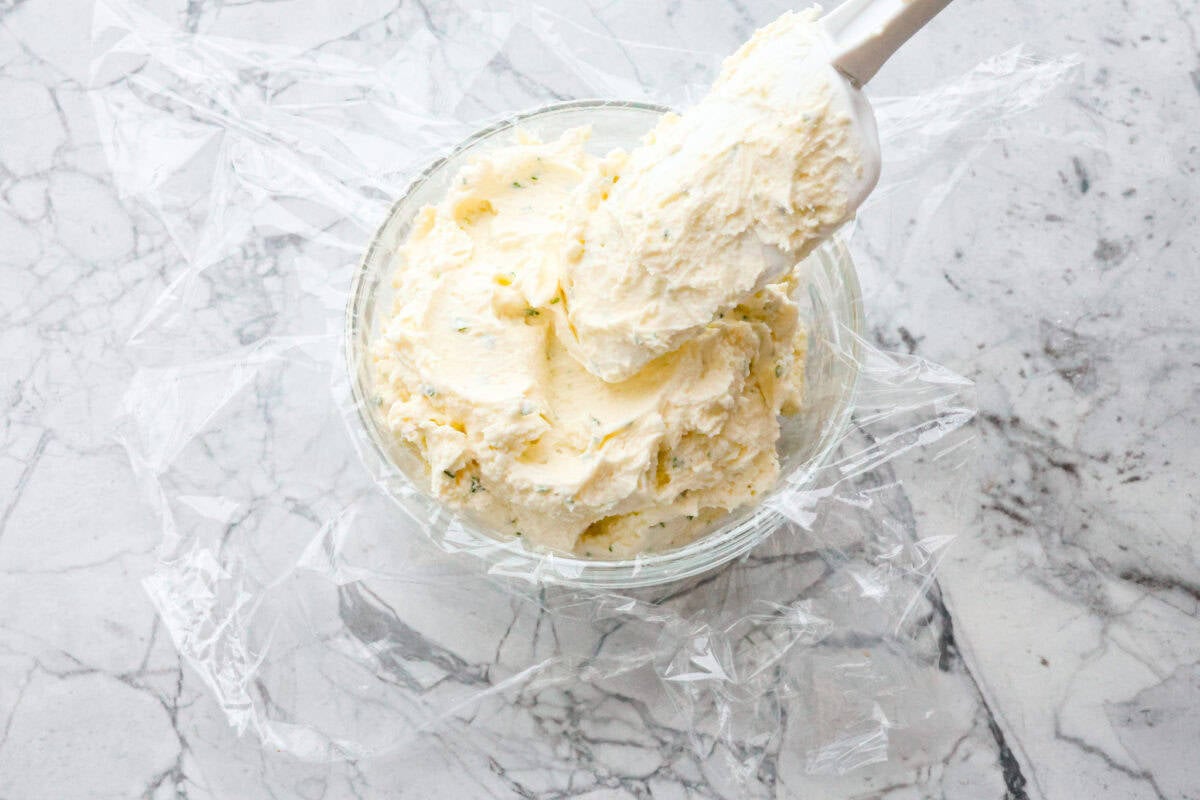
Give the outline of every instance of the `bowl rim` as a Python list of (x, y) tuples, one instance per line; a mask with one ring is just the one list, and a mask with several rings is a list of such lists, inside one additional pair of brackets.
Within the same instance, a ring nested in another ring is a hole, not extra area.
[[(533, 551), (520, 540), (504, 540), (490, 536), (453, 508), (444, 505), (415, 483), (390, 455), (382, 432), (368, 406), (368, 393), (364, 391), (365, 359), (356, 344), (366, 315), (367, 293), (387, 277), (382, 274), (373, 281), (372, 264), (397, 216), (415, 192), (451, 160), (485, 140), (532, 119), (575, 110), (624, 109), (661, 114), (673, 111), (670, 107), (649, 102), (579, 99), (546, 105), (504, 117), (482, 127), (431, 162), (414, 177), (390, 207), (355, 268), (344, 313), (343, 354), (358, 425), (370, 441), (376, 456), (402, 476), (405, 482), (461, 524), (461, 528), (480, 540), (477, 547), (455, 547), (491, 562), (491, 571), (544, 583), (595, 589), (636, 588), (674, 583), (713, 571), (758, 546), (784, 523), (787, 518), (764, 501), (775, 493), (778, 486), (713, 530), (680, 547), (660, 552), (638, 554), (630, 559), (605, 560), (576, 557), (558, 551)], [(848, 329), (846, 357), (853, 367), (822, 448), (785, 479), (794, 488), (811, 484), (819, 470), (827, 464), (849, 426), (860, 379), (864, 315), (861, 287), (855, 265), (844, 242), (835, 234), (813, 253), (834, 269), (846, 288), (849, 317), (838, 322)], [(376, 477), (376, 481), (398, 505), (405, 507), (397, 493)], [(516, 557), (522, 569), (514, 569), (511, 559)]]

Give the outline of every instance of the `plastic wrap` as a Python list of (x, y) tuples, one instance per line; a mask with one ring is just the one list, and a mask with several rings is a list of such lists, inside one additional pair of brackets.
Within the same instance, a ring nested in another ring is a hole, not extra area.
[[(850, 331), (840, 330), (833, 357), (853, 360), (859, 374), (852, 419), (817, 472), (784, 484), (767, 502), (774, 521), (753, 550), (714, 572), (641, 589), (601, 590), (539, 581), (541, 572), (477, 558), (451, 516), (393, 502), (396, 474), (363, 447), (343, 356), (344, 310), (355, 267), (392, 202), (430, 161), (496, 118), (567, 97), (600, 97), (685, 105), (703, 90), (723, 55), (621, 41), (622, 60), (610, 57), (614, 43), (540, 5), (459, 10), (434, 24), (408, 5), (344, 37), (307, 49), (183, 29), (134, 3), (100, 0), (95, 16), (92, 95), (117, 186), (160, 220), (175, 258), (128, 343), (139, 370), (123, 401), (118, 433), (162, 522), (161, 562), (145, 584), (183, 658), (206, 682), (235, 727), (304, 759), (381, 757), (427, 735), (520, 758), (553, 748), (563, 730), (607, 725), (714, 756), (738, 780), (760, 773), (783, 748), (802, 753), (806, 772), (839, 773), (887, 758), (892, 733), (938, 713), (927, 672), (937, 668), (944, 615), (932, 577), (940, 556), (973, 510), (955, 505), (971, 459), (972, 388), (967, 380), (913, 356), (883, 353)], [(877, 198), (899, 189), (919, 197), (923, 223), (936, 211), (938, 193), (963, 176), (966, 161), (947, 165), (945, 154), (989, 141), (992, 121), (1031, 109), (1073, 69), (1069, 61), (1039, 62), (1016, 51), (998, 56), (922, 96), (877, 100), (886, 167)], [(939, 497), (941, 524), (919, 526), (906, 492), (917, 485)], [(625, 719), (604, 710), (615, 696), (639, 718)]]

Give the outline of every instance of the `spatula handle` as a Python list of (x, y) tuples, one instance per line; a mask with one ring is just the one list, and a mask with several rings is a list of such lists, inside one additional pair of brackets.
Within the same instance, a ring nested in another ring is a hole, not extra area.
[(843, 73), (856, 85), (861, 86), (869, 81), (888, 58), (918, 30), (951, 2), (951, 0), (846, 0), (841, 4), (821, 19), (834, 41), (833, 66)]

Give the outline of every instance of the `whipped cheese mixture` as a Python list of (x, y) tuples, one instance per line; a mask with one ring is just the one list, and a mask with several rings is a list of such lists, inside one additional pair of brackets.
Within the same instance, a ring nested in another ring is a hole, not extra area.
[(759, 31), (725, 63), (709, 94), (684, 116), (667, 115), (634, 152), (610, 155), (576, 195), (571, 217), (573, 239), (562, 278), (573, 334), (571, 349), (596, 375), (613, 382), (626, 379), (655, 357), (673, 350), (712, 320), (801, 260), (852, 214), (855, 200), (872, 187), (860, 185), (864, 147), (843, 80), (827, 62), (823, 36), (814, 10), (787, 14)]
[(667, 114), (638, 149), (597, 158), (586, 151), (589, 130), (580, 127), (549, 143), (519, 132), (514, 144), (485, 152), (460, 171), (442, 202), (421, 209), (398, 256), (393, 306), (371, 353), (379, 403), (391, 430), (423, 457), (432, 493), (498, 531), (535, 545), (597, 558), (620, 558), (686, 543), (722, 516), (772, 487), (778, 476), (779, 415), (798, 411), (806, 340), (792, 299), (795, 264), (847, 215), (847, 182), (856, 170), (851, 129), (822, 85), (789, 74), (813, 40), (814, 13), (788, 14), (763, 30), (727, 61), (710, 97), (682, 118)]

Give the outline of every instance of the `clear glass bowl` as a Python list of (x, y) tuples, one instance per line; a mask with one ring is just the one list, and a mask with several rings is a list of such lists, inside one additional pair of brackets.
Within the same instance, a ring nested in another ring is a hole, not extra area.
[(377, 406), (368, 400), (375, 395), (368, 353), (390, 303), (396, 250), (406, 239), (412, 219), (423, 206), (440, 202), (457, 170), (477, 151), (510, 142), (513, 129), (518, 126), (549, 140), (580, 124), (593, 126), (588, 150), (600, 156), (615, 148), (633, 148), (667, 108), (650, 104), (576, 101), (549, 106), (504, 120), (476, 133), (419, 175), (393, 207), (369, 247), (353, 282), (346, 318), (345, 349), (356, 415), (382, 469), (375, 470), (379, 484), (446, 549), (467, 551), (486, 560), (492, 572), (590, 588), (628, 588), (669, 583), (705, 573), (751, 550), (784, 521), (769, 501), (780, 492), (796, 492), (810, 486), (819, 468), (829, 459), (849, 421), (859, 368), (863, 318), (859, 282), (848, 252), (840, 241), (830, 240), (805, 261), (798, 299), (808, 334), (805, 407), (800, 414), (783, 418), (779, 450), (783, 472), (777, 487), (753, 505), (735, 511), (707, 533), (683, 547), (622, 560), (593, 560), (532, 549), (519, 540), (501, 540), (484, 526), (441, 506), (422, 490), (428, 483), (426, 468), (414, 452), (391, 435)]

